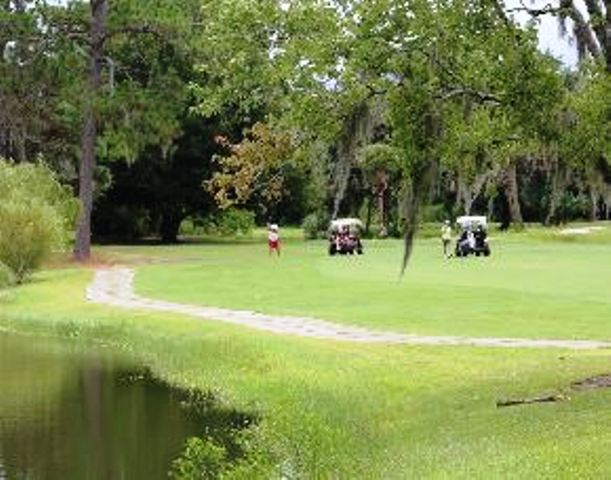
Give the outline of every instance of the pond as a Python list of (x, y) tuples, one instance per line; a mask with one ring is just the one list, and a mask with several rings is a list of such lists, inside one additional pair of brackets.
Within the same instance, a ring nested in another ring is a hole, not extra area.
[(236, 411), (217, 407), (213, 397), (196, 391), (176, 390), (152, 376), (148, 370), (137, 367), (126, 359), (104, 350), (94, 352), (75, 346), (75, 342), (32, 338), (0, 333), (0, 479), (167, 479), (173, 461), (182, 453), (187, 437), (198, 436), (216, 438), (230, 454), (239, 455), (231, 441), (231, 432), (247, 426), (254, 418)]

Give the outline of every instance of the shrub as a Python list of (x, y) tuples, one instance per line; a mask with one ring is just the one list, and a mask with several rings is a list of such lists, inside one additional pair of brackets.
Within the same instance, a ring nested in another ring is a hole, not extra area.
[(10, 269), (16, 280), (19, 284), (42, 263), (52, 250), (65, 244), (69, 237), (77, 211), (77, 203), (66, 188), (59, 183), (52, 171), (42, 164), (22, 164), (16, 165), (0, 160), (0, 262)]
[(305, 239), (314, 239), (324, 237), (329, 226), (329, 219), (328, 215), (320, 213), (311, 213), (305, 217), (301, 225), (304, 235)]
[(181, 456), (173, 462), (173, 467), (169, 477), (176, 480), (197, 479), (215, 479), (219, 477), (227, 462), (226, 457), (226, 450), (221, 446), (215, 444), (212, 440), (196, 437), (192, 437), (187, 440), (185, 449)]
[(235, 451), (231, 452), (224, 446), (210, 437), (206, 438), (194, 437), (189, 438), (181, 455), (172, 464), (172, 468), (169, 473), (169, 478), (174, 480), (211, 479), (239, 480), (244, 479), (265, 479), (277, 477), (272, 473), (273, 467), (270, 459), (254, 441), (254, 432), (248, 431), (231, 433), (232, 443), (235, 442)]
[(0, 289), (4, 288), (13, 284), (14, 282), (14, 277), (10, 269), (4, 265), (5, 264), (0, 263)]
[(221, 212), (215, 219), (216, 229), (218, 234), (227, 236), (234, 235), (250, 235), (255, 226), (255, 214), (249, 211), (231, 208)]
[(426, 205), (422, 208), (421, 217), (421, 221), (428, 223), (431, 222), (435, 222), (439, 223), (445, 220), (450, 218), (450, 216), (446, 210), (444, 204), (429, 204), (431, 205)]
[(255, 214), (249, 211), (231, 208), (216, 213), (212, 215), (203, 217), (196, 216), (187, 218), (181, 223), (180, 232), (183, 235), (204, 235), (202, 234), (225, 236), (246, 235), (250, 235), (255, 226)]

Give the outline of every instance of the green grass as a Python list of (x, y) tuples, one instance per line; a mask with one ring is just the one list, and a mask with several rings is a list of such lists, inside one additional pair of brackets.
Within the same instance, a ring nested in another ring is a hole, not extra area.
[(189, 262), (180, 263), (180, 257), (162, 263), (146, 265), (140, 268), (136, 281), (137, 290), (144, 295), (182, 302), (248, 309), (269, 313), (314, 316), (339, 322), (413, 333), (457, 335), (611, 339), (611, 243), (553, 242), (530, 238), (533, 234), (497, 234), (492, 240), (493, 255), (489, 258), (443, 261), (438, 240), (420, 240), (405, 276), (401, 281), (398, 276), (401, 248), (400, 241), (367, 241), (366, 253), (363, 257), (331, 258), (325, 254), (325, 242), (289, 242), (281, 259), (269, 258), (264, 243), (227, 245), (191, 245), (169, 249), (160, 248), (154, 253), (162, 257), (168, 252), (168, 258), (180, 251)]
[[(205, 322), (177, 315), (127, 311), (84, 303), (83, 291), (91, 275), (89, 271), (70, 269), (42, 272), (34, 282), (0, 297), (0, 327), (38, 335), (49, 334), (72, 338), (77, 342), (114, 345), (149, 364), (157, 373), (176, 383), (214, 389), (229, 404), (263, 413), (258, 439), (287, 477), (308, 478), (602, 478), (611, 475), (610, 391), (573, 392), (569, 384), (576, 379), (611, 371), (610, 351), (573, 352), (557, 350), (527, 350), (363, 345), (280, 336), (216, 322)], [(365, 258), (326, 258), (323, 243), (289, 242), (281, 260), (267, 258), (264, 244), (211, 244), (174, 247), (103, 247), (100, 254), (141, 264), (146, 260), (161, 262), (139, 267), (138, 288), (141, 293), (179, 300), (291, 313), (307, 313), (346, 322), (411, 331), (486, 335), (611, 337), (603, 320), (609, 320), (609, 246), (544, 242), (517, 235), (494, 239), (494, 257), (486, 261), (442, 263), (436, 242), (420, 241), (407, 277), (399, 284), (396, 279), (400, 250), (398, 242), (370, 242)], [(570, 401), (497, 409), (496, 400), (565, 391)], [(525, 315), (510, 322), (505, 308)], [(573, 290), (557, 291), (572, 284)]]

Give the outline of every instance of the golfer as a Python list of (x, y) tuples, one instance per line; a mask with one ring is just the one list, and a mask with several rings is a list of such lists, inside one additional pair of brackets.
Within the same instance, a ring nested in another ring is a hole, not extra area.
[(443, 246), (443, 253), (445, 260), (452, 257), (451, 247), (452, 235), (452, 229), (449, 220), (446, 220), (441, 228), (441, 238)]
[(274, 224), (270, 224), (268, 228), (268, 245), (269, 255), (271, 256), (274, 251), (280, 256), (280, 241), (279, 230), (278, 225)]

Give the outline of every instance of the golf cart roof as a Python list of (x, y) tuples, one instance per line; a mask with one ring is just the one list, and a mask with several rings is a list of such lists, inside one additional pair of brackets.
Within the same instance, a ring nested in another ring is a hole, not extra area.
[(484, 216), (461, 216), (456, 219), (456, 223), (463, 229), (470, 228), (475, 228), (479, 226), (486, 228), (487, 226), (487, 218)]
[(332, 230), (338, 230), (346, 227), (350, 228), (354, 227), (363, 228), (363, 225), (360, 219), (356, 218), (342, 218), (331, 221), (330, 228)]

